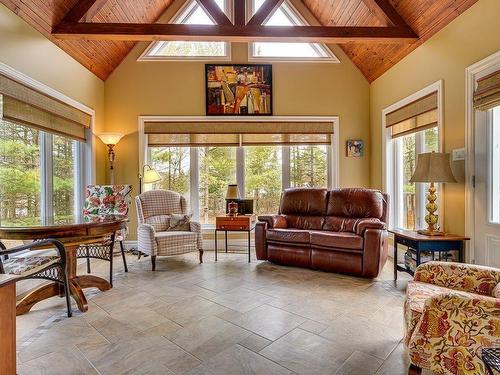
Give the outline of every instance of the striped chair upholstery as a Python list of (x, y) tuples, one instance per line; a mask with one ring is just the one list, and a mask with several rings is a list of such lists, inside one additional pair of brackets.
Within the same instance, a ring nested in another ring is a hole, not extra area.
[(152, 269), (155, 270), (156, 256), (170, 256), (183, 254), (194, 251), (199, 251), (201, 263), (203, 254), (202, 243), (201, 224), (190, 220), (189, 227), (190, 231), (175, 231), (167, 230), (169, 227), (170, 216), (176, 214), (188, 214), (188, 207), (186, 199), (178, 193), (172, 191), (162, 190), (153, 190), (142, 193), (135, 198), (138, 220), (138, 250), (143, 253), (150, 255), (152, 262)]

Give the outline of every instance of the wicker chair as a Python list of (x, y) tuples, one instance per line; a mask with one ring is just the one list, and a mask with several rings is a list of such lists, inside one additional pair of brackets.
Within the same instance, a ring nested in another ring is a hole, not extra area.
[(169, 230), (170, 220), (170, 215), (174, 215), (187, 214), (188, 211), (186, 199), (181, 195), (173, 191), (161, 190), (153, 190), (141, 194), (135, 198), (138, 218), (138, 250), (151, 256), (152, 270), (154, 271), (156, 267), (156, 257), (178, 255), (194, 251), (199, 251), (199, 258), (201, 264), (203, 255), (202, 242), (201, 226), (198, 222), (190, 221), (189, 226), (189, 231), (181, 231)]
[[(66, 297), (67, 313), (68, 317), (72, 316), (70, 297), (69, 284), (66, 269), (66, 254), (64, 246), (61, 242), (53, 239), (37, 241), (8, 249), (0, 241), (0, 274), (9, 274), (19, 276), (19, 280), (30, 279), (40, 279), (49, 280), (58, 283), (61, 287), (61, 294)], [(47, 250), (48, 247), (55, 247), (58, 255), (34, 255), (34, 251)], [(15, 255), (17, 252), (22, 254)]]
[[(128, 215), (130, 203), (130, 193), (132, 189), (131, 185), (89, 185), (86, 189), (86, 198), (83, 211), (84, 220), (92, 221), (102, 219), (103, 217), (115, 215), (124, 216)], [(113, 236), (105, 240), (95, 243), (87, 244), (83, 244), (78, 248), (77, 255), (78, 258), (85, 258), (87, 262), (87, 272), (91, 273), (90, 259), (92, 258), (110, 261), (110, 284), (113, 285), (113, 250), (115, 241), (119, 241), (125, 273), (129, 271), (128, 270), (123, 242), (127, 236), (128, 230), (124, 229), (116, 232)]]

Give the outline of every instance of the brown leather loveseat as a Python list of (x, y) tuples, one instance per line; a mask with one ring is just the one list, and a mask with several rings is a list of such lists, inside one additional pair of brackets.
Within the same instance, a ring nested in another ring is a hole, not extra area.
[(346, 188), (329, 191), (315, 188), (293, 188), (284, 191), (281, 198), (279, 214), (259, 216), (255, 234), (257, 259), (266, 260), (280, 264), (305, 267), (328, 271), (352, 274), (372, 278), (377, 276), (387, 260), (386, 226), (388, 215), (388, 196), (378, 190)]

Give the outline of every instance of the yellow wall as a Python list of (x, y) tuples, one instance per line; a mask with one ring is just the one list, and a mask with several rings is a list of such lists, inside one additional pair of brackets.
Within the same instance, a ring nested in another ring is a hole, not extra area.
[[(500, 15), (500, 0), (481, 0), (429, 40), (371, 84), (371, 102), (370, 106), (371, 120), (371, 185), (376, 188), (382, 188), (382, 146), (381, 112), (384, 108), (442, 78), (444, 82), (444, 151), (465, 147), (465, 69), (474, 63), (492, 54), (500, 49), (500, 32), (498, 16)], [(464, 162), (453, 162), (453, 167), (460, 182), (446, 185), (444, 198), (445, 230), (458, 233), (464, 233), (465, 196), (463, 178)]]
[[(98, 78), (7, 8), (0, 3), (0, 61), (81, 103), (95, 110), (96, 114), (95, 131), (103, 130), (104, 118), (104, 83)], [(104, 156), (104, 147), (100, 141), (96, 140), (96, 164), (101, 166)], [(104, 172), (102, 168), (96, 168), (96, 182), (104, 182)]]
[[(116, 157), (115, 182), (133, 184), (135, 195), (138, 191), (138, 115), (205, 115), (204, 62), (138, 62), (137, 58), (149, 44), (139, 43), (105, 83), (106, 130), (111, 131), (119, 131), (128, 135), (116, 146)], [(308, 115), (329, 116), (338, 115), (340, 119), (340, 185), (345, 186), (361, 186), (368, 187), (370, 183), (370, 165), (368, 156), (361, 158), (345, 158), (345, 139), (363, 139), (369, 146), (369, 83), (338, 47), (334, 46), (334, 52), (342, 62), (340, 64), (324, 63), (273, 63), (273, 95), (274, 115)], [(232, 47), (233, 63), (247, 63), (247, 45), (234, 43)], [(135, 238), (135, 207), (131, 215), (131, 238)]]

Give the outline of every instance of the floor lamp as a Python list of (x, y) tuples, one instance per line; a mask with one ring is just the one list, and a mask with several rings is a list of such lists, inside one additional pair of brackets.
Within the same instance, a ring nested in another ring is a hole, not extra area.
[(120, 140), (124, 135), (120, 133), (105, 132), (107, 133), (101, 133), (97, 135), (101, 140), (108, 148), (108, 157), (110, 173), (109, 176), (109, 182), (112, 186), (114, 183), (114, 164), (115, 158), (114, 147)]
[(139, 180), (139, 194), (143, 193), (142, 192), (142, 188), (143, 184), (150, 183), (155, 183), (161, 181), (161, 177), (157, 171), (149, 165), (145, 164), (142, 169), (142, 174), (141, 172), (138, 176)]

